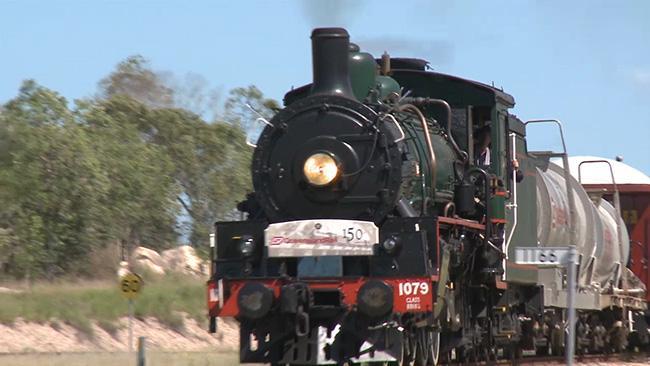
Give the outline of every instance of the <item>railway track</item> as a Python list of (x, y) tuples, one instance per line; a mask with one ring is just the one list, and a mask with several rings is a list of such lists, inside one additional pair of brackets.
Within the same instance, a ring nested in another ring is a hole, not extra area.
[[(597, 364), (602, 366), (623, 364), (628, 365), (650, 365), (650, 352), (641, 352), (639, 353), (600, 354), (588, 355), (576, 355), (573, 362), (578, 365), (592, 365)], [(565, 356), (526, 356), (513, 360), (507, 360), (503, 359), (494, 361), (472, 361), (444, 363), (444, 365), (461, 365), (465, 366), (484, 365), (511, 365), (515, 366), (524, 365), (557, 365), (565, 363)]]

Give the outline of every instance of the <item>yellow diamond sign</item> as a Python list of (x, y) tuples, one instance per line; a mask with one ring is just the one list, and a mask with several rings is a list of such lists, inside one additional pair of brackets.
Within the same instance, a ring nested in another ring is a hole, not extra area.
[(121, 278), (120, 283), (120, 289), (123, 296), (127, 299), (135, 299), (141, 291), (143, 286), (143, 282), (142, 278), (138, 275), (134, 273), (128, 273)]

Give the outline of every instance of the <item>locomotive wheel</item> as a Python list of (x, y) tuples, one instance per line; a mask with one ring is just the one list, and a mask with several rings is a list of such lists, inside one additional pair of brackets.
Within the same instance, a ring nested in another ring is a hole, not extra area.
[(417, 338), (404, 332), (404, 342), (402, 360), (402, 365), (407, 366), (413, 366), (414, 364), (417, 346)]
[(424, 329), (418, 330), (418, 336), (419, 334), (414, 364), (417, 366), (434, 366), (438, 364), (440, 355), (440, 332), (431, 331)]
[(428, 332), (422, 328), (419, 328), (416, 333), (415, 341), (416, 339), (415, 349), (414, 366), (426, 366), (428, 362), (428, 358), (429, 354), (427, 350), (429, 342)]
[(429, 350), (429, 365), (438, 365), (440, 358), (440, 332), (429, 332), (431, 339)]

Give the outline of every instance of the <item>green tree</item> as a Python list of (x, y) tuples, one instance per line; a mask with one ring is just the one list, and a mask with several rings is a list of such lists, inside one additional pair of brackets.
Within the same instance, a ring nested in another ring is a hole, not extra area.
[[(214, 221), (232, 217), (236, 205), (250, 189), (250, 162), (252, 150), (245, 142), (245, 128), (260, 113), (269, 120), (278, 107), (278, 102), (266, 98), (255, 86), (233, 89), (225, 105), (225, 122), (207, 122), (201, 117), (215, 110), (215, 100), (201, 77), (190, 77), (181, 85), (169, 86), (173, 75), (166, 79), (163, 73), (153, 71), (147, 61), (139, 56), (133, 56), (118, 65), (114, 71), (100, 82), (98, 98), (76, 102), (72, 110), (62, 96), (29, 80), (23, 84), (17, 97), (0, 107), (0, 263), (4, 272), (17, 276), (44, 276), (50, 278), (65, 273), (92, 273), (93, 269), (87, 260), (90, 254), (111, 243), (122, 242), (159, 249), (174, 245), (179, 235), (178, 219), (183, 211), (191, 218), (189, 240), (201, 249), (204, 245)], [(251, 105), (257, 112), (251, 111), (246, 105)]]
[(161, 75), (152, 70), (148, 61), (143, 57), (139, 55), (134, 55), (119, 63), (113, 72), (99, 82), (100, 93), (100, 97), (104, 99), (120, 95), (129, 97), (149, 107), (155, 108), (170, 107), (174, 104), (174, 94), (171, 88), (166, 86)]
[(245, 193), (250, 189), (250, 176), (249, 169), (252, 150), (246, 145), (243, 132), (239, 127), (223, 123), (207, 123), (195, 115), (183, 110), (155, 110), (156, 117), (151, 121), (157, 134), (152, 141), (163, 147), (175, 165), (174, 176), (180, 190), (177, 199), (192, 219), (190, 241), (196, 245), (207, 242), (208, 235), (215, 220), (222, 219), (234, 210), (237, 202), (244, 198)]
[(187, 73), (182, 78), (169, 73), (163, 73), (167, 75), (163, 82), (173, 90), (174, 100), (174, 106), (194, 113), (209, 121), (214, 120), (220, 108), (220, 99), (221, 93), (218, 89), (210, 88), (208, 82), (203, 76), (193, 73)]
[(246, 131), (252, 129), (256, 119), (260, 117), (270, 120), (273, 116), (280, 108), (279, 104), (275, 99), (266, 98), (260, 90), (254, 84), (247, 87), (241, 87), (231, 90), (225, 104), (225, 112), (224, 119), (228, 122), (241, 126)]
[(123, 241), (132, 246), (143, 245), (157, 249), (169, 247), (176, 241), (177, 233), (175, 226), (175, 218), (179, 211), (179, 206), (175, 199), (178, 190), (173, 177), (174, 165), (162, 147), (151, 142), (153, 132), (149, 128), (154, 127), (150, 121), (156, 118), (155, 112), (139, 102), (129, 97), (121, 95), (98, 103), (80, 105), (79, 114), (88, 135), (96, 142), (95, 151), (100, 158), (100, 166), (110, 179), (111, 184), (100, 204), (107, 209), (111, 218), (111, 223), (107, 230), (111, 239)]
[(92, 148), (93, 144), (83, 129), (77, 125), (74, 113), (67, 108), (66, 100), (55, 92), (39, 86), (34, 81), (26, 81), (21, 88), (19, 96), (5, 105), (5, 109), (0, 116), (0, 145), (4, 146), (0, 159), (0, 201), (3, 230), (5, 234), (2, 251), (5, 268), (13, 274), (52, 277), (78, 265), (93, 246), (102, 240), (104, 211), (100, 201), (108, 188), (109, 181), (99, 168), (99, 162)]
[[(237, 202), (243, 199), (246, 192), (250, 190), (250, 158), (252, 151), (245, 143), (245, 135), (238, 121), (248, 116), (249, 110), (244, 104), (249, 103), (270, 117), (278, 103), (265, 97), (255, 86), (233, 90), (226, 104), (226, 113), (234, 123), (207, 122), (200, 117), (205, 111), (215, 111), (215, 92), (209, 92), (204, 79), (196, 75), (188, 76), (183, 83), (177, 83), (172, 87), (160, 88), (176, 79), (171, 74), (153, 71), (144, 59), (132, 57), (119, 64), (116, 70), (99, 85), (105, 96), (115, 95), (105, 91), (120, 89), (123, 95), (137, 95), (148, 85), (156, 85), (148, 95), (150, 99), (158, 100), (170, 94), (175, 97), (174, 103), (186, 108), (154, 108), (149, 115), (140, 114), (134, 123), (144, 141), (157, 145), (163, 150), (174, 167), (171, 175), (177, 186), (177, 200), (191, 219), (189, 240), (196, 245), (205, 244), (213, 222), (233, 212)], [(132, 80), (128, 83), (122, 83), (119, 88), (111, 86), (114, 81)], [(135, 63), (137, 67), (124, 67)], [(126, 114), (133, 115), (137, 112), (133, 111)], [(154, 91), (161, 95), (153, 96)]]

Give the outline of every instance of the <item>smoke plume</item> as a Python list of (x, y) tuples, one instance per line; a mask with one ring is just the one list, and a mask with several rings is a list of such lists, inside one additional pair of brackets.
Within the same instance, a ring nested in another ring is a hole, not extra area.
[(303, 11), (306, 17), (309, 21), (312, 27), (334, 26), (349, 26), (352, 21), (364, 5), (364, 1), (348, 0), (302, 0)]
[(405, 38), (389, 36), (365, 38), (351, 41), (358, 43), (362, 50), (370, 53), (378, 58), (385, 50), (394, 57), (410, 57), (427, 59), (432, 66), (446, 66), (452, 63), (453, 59), (453, 46), (450, 42), (442, 40), (432, 40)]

